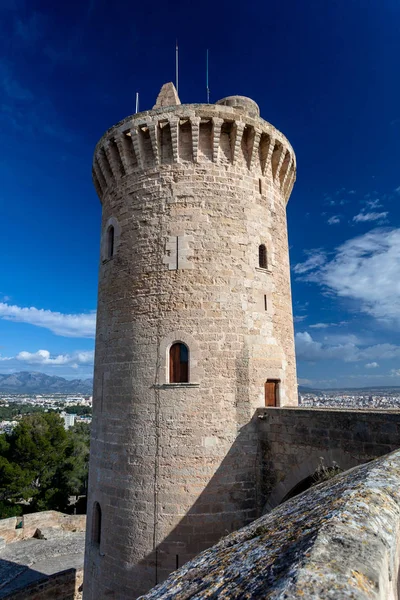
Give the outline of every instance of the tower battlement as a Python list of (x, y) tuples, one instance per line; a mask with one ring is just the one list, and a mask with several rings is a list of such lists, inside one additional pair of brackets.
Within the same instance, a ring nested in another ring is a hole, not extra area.
[(231, 169), (244, 167), (256, 177), (271, 178), (287, 203), (296, 177), (296, 161), (294, 151), (285, 136), (269, 123), (260, 117), (257, 103), (240, 95), (222, 99), (215, 104), (191, 104), (159, 107), (127, 117), (105, 133), (96, 146), (93, 161), (93, 181), (100, 199), (125, 176), (173, 165), (190, 162), (203, 166), (211, 163)]

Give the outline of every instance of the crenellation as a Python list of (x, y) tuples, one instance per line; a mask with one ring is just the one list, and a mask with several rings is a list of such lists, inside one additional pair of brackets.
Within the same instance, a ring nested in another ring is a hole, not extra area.
[(107, 187), (111, 187), (112, 183), (112, 172), (109, 164), (103, 147), (101, 147), (98, 151), (96, 158), (100, 169), (106, 183)]
[(155, 165), (157, 168), (160, 163), (159, 150), (159, 141), (158, 136), (159, 130), (158, 123), (153, 122), (149, 122), (148, 128), (149, 132), (152, 149), (153, 154), (154, 158)]
[(244, 134), (245, 127), (245, 123), (239, 121), (235, 121), (233, 129), (233, 138), (234, 140), (232, 152), (232, 164), (234, 164), (238, 161), (239, 157), (239, 151), (242, 146), (242, 138)]
[(115, 136), (115, 141), (119, 156), (123, 166), (125, 174), (130, 174), (132, 171), (135, 165), (131, 140), (125, 133), (120, 132)]
[(276, 142), (272, 155), (271, 161), (272, 165), (272, 173), (274, 181), (279, 181), (279, 174), (283, 161), (285, 157), (285, 148), (280, 142)]
[(212, 159), (214, 163), (218, 162), (219, 149), (220, 143), (221, 129), (223, 124), (223, 120), (213, 116), (212, 123)]
[(289, 152), (284, 148), (283, 148), (279, 164), (278, 166), (276, 179), (279, 184), (279, 185), (282, 189), (282, 183), (284, 178), (287, 171), (288, 166), (290, 158)]
[(195, 163), (199, 163), (199, 147), (200, 125), (200, 117), (193, 117), (191, 120), (192, 133), (193, 155), (193, 159)]
[(179, 123), (178, 147), (179, 147), (178, 153), (180, 161), (193, 161), (193, 152), (192, 131), (191, 122), (189, 118), (180, 118)]
[(92, 169), (92, 180), (97, 193), (100, 198), (102, 195), (102, 189), (100, 185), (95, 172), (93, 168)]
[(141, 169), (145, 168), (144, 167), (143, 160), (143, 155), (141, 151), (140, 141), (139, 136), (138, 126), (136, 125), (130, 129), (130, 134), (138, 168)]
[(288, 158), (286, 168), (284, 172), (281, 176), (281, 189), (285, 195), (287, 187), (288, 180), (290, 176), (293, 162), (293, 158), (291, 154), (287, 151), (287, 156)]
[(176, 118), (170, 121), (171, 138), (172, 144), (172, 148), (173, 160), (175, 163), (179, 163), (179, 135), (180, 131), (179, 118)]
[(121, 176), (125, 174), (122, 162), (116, 145), (114, 140), (110, 140), (104, 145), (104, 149), (107, 159), (108, 163), (110, 167), (113, 178), (116, 180), (120, 179)]
[(101, 189), (103, 194), (107, 188), (107, 182), (101, 170), (97, 159), (96, 155), (93, 160), (93, 169), (96, 175), (97, 179), (100, 184)]
[(254, 131), (253, 142), (251, 152), (249, 169), (253, 172), (261, 171), (261, 166), (259, 152), (259, 146), (262, 132), (257, 129)]

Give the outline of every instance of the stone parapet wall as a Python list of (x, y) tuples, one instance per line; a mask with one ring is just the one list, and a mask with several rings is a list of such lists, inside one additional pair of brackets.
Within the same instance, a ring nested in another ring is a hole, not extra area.
[(21, 517), (13, 517), (0, 520), (0, 537), (7, 543), (27, 539), (33, 537), (37, 530), (43, 528), (59, 528), (65, 531), (84, 531), (86, 524), (86, 515), (70, 515), (51, 510), (28, 514)]
[(278, 505), (284, 498), (299, 482), (312, 475), (321, 463), (328, 468), (337, 464), (341, 470), (345, 470), (390, 452), (400, 447), (400, 410), (373, 410), (287, 407), (262, 409), (257, 410), (259, 424), (260, 450), (262, 469), (260, 493), (268, 511)]
[(341, 600), (346, 598), (356, 600), (397, 600), (399, 583), (400, 479), (400, 450), (354, 469), (317, 486), (290, 500), (246, 527), (226, 537), (172, 574), (166, 582), (156, 587), (140, 600), (188, 600), (201, 598), (239, 600), (246, 598), (263, 598), (295, 600)]

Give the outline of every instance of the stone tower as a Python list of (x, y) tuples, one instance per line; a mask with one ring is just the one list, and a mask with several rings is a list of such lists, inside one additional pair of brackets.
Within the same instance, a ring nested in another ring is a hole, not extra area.
[(96, 146), (93, 164), (93, 180), (102, 204), (102, 223), (93, 412), (84, 593), (84, 600), (135, 598), (165, 578), (173, 570), (229, 532), (255, 519), (259, 510), (257, 437), (254, 432), (254, 411), (266, 404), (297, 405), (297, 394), (286, 218), (286, 204), (295, 181), (296, 165), (294, 152), (286, 138), (260, 116), (257, 104), (248, 98), (233, 95), (213, 104), (181, 105), (173, 84), (165, 84), (153, 109), (130, 116), (107, 131)]

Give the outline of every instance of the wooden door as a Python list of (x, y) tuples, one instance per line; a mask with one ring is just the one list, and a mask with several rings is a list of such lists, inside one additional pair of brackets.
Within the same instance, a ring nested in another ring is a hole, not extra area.
[(277, 406), (278, 390), (278, 386), (279, 382), (275, 380), (268, 380), (265, 384), (265, 406)]

